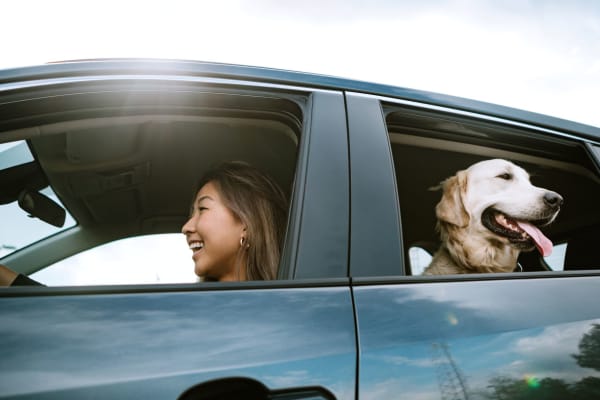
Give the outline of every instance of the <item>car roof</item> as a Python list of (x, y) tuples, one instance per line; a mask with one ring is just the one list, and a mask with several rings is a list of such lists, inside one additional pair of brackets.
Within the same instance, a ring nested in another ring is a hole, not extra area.
[(53, 79), (109, 75), (152, 75), (197, 76), (230, 79), (242, 79), (265, 83), (308, 86), (313, 88), (343, 90), (396, 98), (435, 106), (446, 107), (467, 112), (481, 113), (492, 117), (505, 118), (513, 121), (561, 131), (567, 133), (594, 139), (600, 138), (600, 127), (593, 126), (551, 116), (476, 100), (420, 90), (317, 74), (261, 67), (199, 61), (148, 59), (96, 59), (84, 60), (63, 61), (44, 65), (0, 70), (0, 91), (3, 84), (11, 84)]

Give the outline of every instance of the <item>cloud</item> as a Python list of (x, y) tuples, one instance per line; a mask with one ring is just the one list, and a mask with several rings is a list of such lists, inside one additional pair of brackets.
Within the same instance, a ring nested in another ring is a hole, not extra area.
[(412, 358), (401, 356), (390, 356), (388, 357), (382, 357), (382, 361), (385, 362), (397, 365), (404, 365), (417, 367), (424, 368), (431, 368), (445, 361), (436, 360), (429, 358)]
[(402, 379), (396, 379), (392, 378), (387, 380), (379, 381), (375, 384), (364, 387), (360, 386), (360, 398), (368, 400), (395, 399), (400, 397), (399, 394), (402, 394), (402, 398), (414, 400), (425, 400), (438, 398), (440, 397), (440, 393), (434, 381), (424, 386), (414, 386), (406, 380)]
[(312, 378), (307, 370), (289, 370), (291, 371), (286, 371), (282, 374), (278, 375), (264, 376), (264, 379), (276, 387), (290, 387), (302, 385), (306, 385), (306, 382), (314, 380), (314, 378)]
[(572, 355), (579, 353), (578, 345), (584, 334), (588, 332), (594, 323), (600, 322), (600, 320), (595, 320), (551, 326), (546, 328), (539, 334), (520, 338), (513, 342), (509, 351), (515, 354), (515, 358), (505, 370), (515, 376), (523, 376), (530, 375), (540, 377), (549, 377), (571, 381), (575, 381), (587, 376), (600, 376), (598, 372), (588, 369), (579, 367)]

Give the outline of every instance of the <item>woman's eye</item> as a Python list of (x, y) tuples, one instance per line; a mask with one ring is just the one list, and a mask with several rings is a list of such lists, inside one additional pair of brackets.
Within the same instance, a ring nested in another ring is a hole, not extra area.
[(509, 180), (512, 179), (512, 175), (508, 173), (503, 173), (505, 174), (498, 175), (497, 177), (505, 180)]

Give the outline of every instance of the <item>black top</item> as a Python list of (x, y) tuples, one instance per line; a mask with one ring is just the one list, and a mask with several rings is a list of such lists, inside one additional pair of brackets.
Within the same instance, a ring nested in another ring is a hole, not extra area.
[(36, 281), (31, 279), (23, 274), (19, 274), (16, 279), (12, 282), (10, 286), (46, 286)]

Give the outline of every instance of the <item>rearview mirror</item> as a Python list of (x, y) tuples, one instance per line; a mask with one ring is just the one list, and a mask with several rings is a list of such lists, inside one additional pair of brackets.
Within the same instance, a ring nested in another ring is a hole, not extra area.
[(18, 197), (18, 204), (23, 210), (29, 213), (31, 217), (35, 217), (41, 220), (57, 227), (61, 227), (65, 224), (66, 213), (64, 209), (52, 199), (38, 192), (26, 189), (21, 191)]

